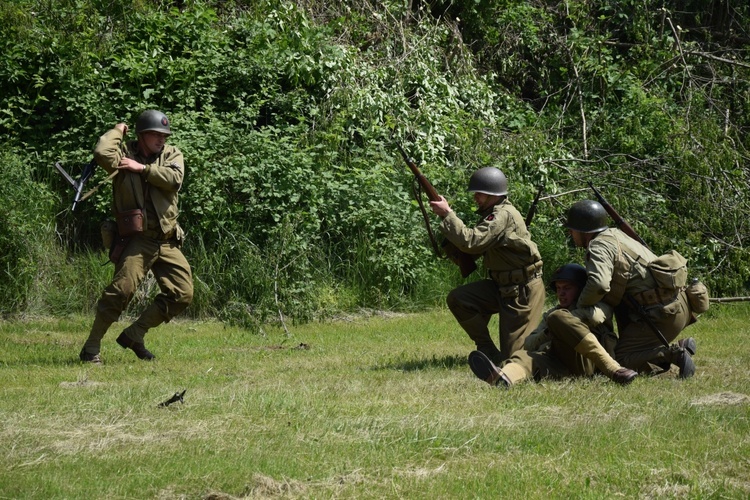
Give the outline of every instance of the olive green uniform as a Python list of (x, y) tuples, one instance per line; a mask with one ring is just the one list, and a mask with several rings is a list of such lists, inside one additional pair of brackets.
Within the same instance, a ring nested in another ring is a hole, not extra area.
[(114, 172), (121, 159), (127, 157), (145, 165), (145, 170), (140, 174), (121, 169), (113, 179), (113, 215), (134, 209), (142, 209), (144, 232), (132, 236), (115, 267), (113, 281), (104, 291), (97, 304), (96, 316), (89, 337), (83, 346), (87, 354), (99, 354), (101, 340), (109, 327), (117, 320), (132, 298), (139, 285), (151, 270), (161, 291), (135, 322), (123, 331), (130, 340), (141, 344), (148, 330), (170, 320), (184, 310), (192, 302), (193, 286), (191, 269), (180, 249), (184, 234), (177, 222), (178, 212), (178, 193), (184, 180), (184, 163), (182, 153), (175, 146), (165, 145), (160, 153), (149, 157), (142, 157), (136, 141), (122, 143), (122, 133), (114, 127), (99, 139), (94, 151), (94, 156), (99, 166), (110, 173)]
[[(544, 307), (545, 289), (542, 280), (542, 260), (536, 245), (531, 238), (521, 214), (508, 200), (504, 200), (482, 213), (482, 221), (473, 228), (468, 228), (454, 212), (450, 212), (442, 221), (440, 228), (445, 237), (465, 253), (483, 257), (484, 266), (488, 271), (490, 278), (477, 281), (456, 288), (450, 292), (447, 298), (448, 307), (479, 350), (495, 362), (499, 363), (521, 348), (525, 337), (532, 331)], [(493, 343), (488, 327), (491, 316), (499, 312), (499, 331), (500, 349)]]
[(525, 344), (529, 348), (517, 351), (501, 366), (501, 370), (511, 384), (515, 384), (525, 379), (560, 378), (568, 376), (590, 376), (598, 372), (610, 376), (621, 366), (613, 359), (616, 336), (605, 322), (606, 316), (601, 307), (568, 310), (557, 306), (545, 312), (541, 322), (529, 336)]
[(615, 353), (617, 361), (626, 367), (641, 372), (650, 372), (654, 370), (654, 365), (663, 366), (672, 362), (680, 351), (676, 344), (670, 347), (665, 346), (639, 313), (622, 301), (624, 296), (629, 295), (645, 308), (646, 313), (668, 342), (672, 342), (691, 321), (692, 316), (685, 291), (681, 290), (667, 296), (662, 295), (646, 266), (657, 257), (653, 252), (618, 229), (610, 228), (600, 233), (589, 243), (586, 264), (588, 280), (578, 300), (578, 307), (590, 306), (602, 301), (617, 309), (618, 341)]

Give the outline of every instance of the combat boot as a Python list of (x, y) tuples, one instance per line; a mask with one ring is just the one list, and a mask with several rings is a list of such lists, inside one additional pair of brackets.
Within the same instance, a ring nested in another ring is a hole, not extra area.
[(697, 344), (694, 338), (690, 337), (688, 338), (679, 340), (677, 343), (679, 347), (684, 349), (688, 351), (691, 356), (696, 354), (697, 350)]
[(637, 375), (637, 372), (621, 366), (604, 348), (593, 333), (589, 333), (574, 347), (575, 351), (591, 361), (599, 370), (613, 381), (621, 385), (626, 385), (632, 382)]
[[(696, 368), (692, 359), (691, 352), (694, 353), (696, 348), (695, 341), (691, 338), (677, 343), (676, 347), (673, 351), (672, 363), (678, 366), (679, 370), (679, 378), (691, 378), (695, 373)], [(688, 342), (692, 340), (692, 343)]]
[(511, 382), (489, 358), (483, 353), (479, 351), (473, 351), (469, 354), (468, 363), (473, 373), (479, 378), (491, 385), (506, 388), (510, 387)]
[(132, 340), (123, 332), (118, 337), (116, 341), (120, 346), (126, 349), (131, 349), (136, 355), (139, 359), (149, 361), (156, 357), (146, 348), (144, 343), (136, 342)]
[(101, 364), (102, 362), (99, 355), (102, 340), (112, 322), (104, 317), (104, 315), (97, 313), (90, 331), (89, 335), (84, 344), (79, 355), (79, 359), (83, 362), (87, 362), (95, 364)]
[(79, 354), (80, 361), (97, 365), (101, 365), (102, 361), (99, 354), (91, 354), (86, 352), (85, 349), (82, 349)]

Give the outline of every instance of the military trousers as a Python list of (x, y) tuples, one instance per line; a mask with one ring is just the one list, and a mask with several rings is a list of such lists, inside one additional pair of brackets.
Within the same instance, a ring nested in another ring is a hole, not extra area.
[[(447, 305), (460, 325), (475, 343), (477, 348), (497, 364), (510, 357), (512, 353), (522, 348), (524, 340), (538, 323), (544, 306), (545, 290), (541, 277), (536, 277), (525, 284), (501, 287), (494, 281), (490, 279), (481, 280), (457, 287), (448, 294)], [(488, 325), (493, 314), (499, 314), (499, 349), (492, 340)]]
[[(512, 384), (531, 378), (537, 381), (544, 378), (561, 378), (571, 376), (592, 376), (597, 370), (594, 362), (581, 354), (576, 348), (586, 336), (593, 333), (586, 324), (566, 310), (559, 310), (551, 313), (547, 320), (551, 341), (546, 344), (538, 351), (531, 351), (521, 350), (517, 351), (501, 366), (501, 370)], [(604, 344), (604, 338), (599, 340)]]
[[(667, 347), (644, 319), (636, 315), (631, 315), (629, 323), (619, 331), (619, 338), (615, 352), (615, 357), (620, 364), (628, 368), (641, 372), (649, 372), (653, 371), (652, 365), (662, 365), (671, 363), (677, 352), (676, 347)], [(648, 308), (646, 312), (652, 323), (662, 334), (668, 343), (674, 341), (684, 329), (690, 324), (692, 316), (685, 292), (681, 292), (674, 301), (666, 305)], [(618, 328), (622, 326), (618, 322)]]
[(190, 266), (180, 249), (180, 245), (176, 239), (165, 241), (139, 235), (130, 240), (115, 267), (113, 280), (105, 289), (97, 303), (96, 316), (88, 339), (84, 345), (84, 350), (90, 354), (98, 354), (101, 339), (112, 324), (117, 321), (132, 299), (138, 287), (146, 277), (149, 270), (153, 273), (160, 292), (135, 321), (123, 331), (134, 342), (143, 343), (144, 336), (148, 330), (170, 320), (188, 307), (193, 297), (193, 287), (192, 272)]

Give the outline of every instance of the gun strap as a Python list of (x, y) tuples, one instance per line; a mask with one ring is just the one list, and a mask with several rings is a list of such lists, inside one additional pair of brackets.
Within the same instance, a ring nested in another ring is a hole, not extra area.
[(629, 305), (647, 325), (662, 343), (665, 347), (669, 348), (670, 344), (654, 322), (648, 315), (648, 312), (644, 310), (643, 306), (638, 303), (631, 295), (627, 294), (624, 297)]
[(422, 189), (415, 175), (413, 186), (413, 191), (415, 198), (417, 201), (422, 214), (427, 232), (435, 254), (440, 258), (445, 258), (445, 257), (440, 250), (431, 227), (429, 217), (424, 206), (421, 194), (422, 194)]

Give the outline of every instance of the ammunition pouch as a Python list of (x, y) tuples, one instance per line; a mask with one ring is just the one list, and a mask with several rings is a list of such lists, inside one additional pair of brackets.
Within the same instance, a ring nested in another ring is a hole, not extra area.
[(103, 245), (109, 252), (109, 261), (116, 264), (120, 261), (122, 254), (131, 238), (129, 237), (121, 237), (118, 233), (118, 227), (114, 220), (106, 220), (101, 223), (100, 228)]
[(519, 296), (519, 289), (518, 285), (509, 285), (507, 286), (499, 286), (498, 289), (501, 298), (506, 299), (514, 299)]
[(140, 209), (127, 210), (129, 211), (119, 212), (116, 217), (117, 223), (118, 233), (121, 238), (125, 238), (143, 232), (143, 211)]
[(501, 287), (512, 285), (518, 285), (525, 284), (537, 277), (541, 277), (542, 273), (543, 262), (541, 260), (524, 268), (510, 271), (504, 271), (490, 270), (489, 273), (491, 278)]

